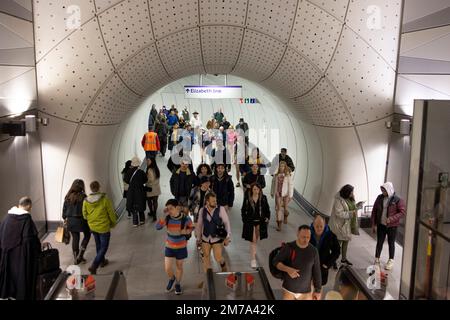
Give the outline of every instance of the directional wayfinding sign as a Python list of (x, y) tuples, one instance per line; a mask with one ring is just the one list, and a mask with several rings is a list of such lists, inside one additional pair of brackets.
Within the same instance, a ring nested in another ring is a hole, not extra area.
[(185, 96), (186, 99), (238, 99), (242, 98), (242, 86), (184, 86)]

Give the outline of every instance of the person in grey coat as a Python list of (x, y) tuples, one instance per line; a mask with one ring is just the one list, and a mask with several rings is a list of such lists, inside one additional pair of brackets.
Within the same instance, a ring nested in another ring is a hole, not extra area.
[[(351, 221), (357, 214), (357, 204), (355, 203), (354, 192), (354, 187), (350, 185), (345, 185), (335, 197), (331, 215), (329, 222), (329, 226), (331, 230), (336, 236), (340, 243), (342, 258), (341, 263), (352, 266), (351, 262), (347, 260), (347, 253), (348, 245), (352, 238), (351, 225)], [(360, 202), (358, 206), (363, 205)]]

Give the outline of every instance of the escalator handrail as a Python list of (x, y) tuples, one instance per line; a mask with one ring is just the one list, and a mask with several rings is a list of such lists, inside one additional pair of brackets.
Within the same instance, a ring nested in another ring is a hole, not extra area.
[(214, 280), (213, 270), (210, 268), (209, 268), (206, 275), (207, 279), (208, 292), (209, 300), (216, 300), (216, 294)]
[(366, 283), (361, 283), (363, 282), (357, 275), (353, 269), (349, 266), (344, 266), (346, 267), (343, 267), (342, 271), (354, 285), (356, 285), (359, 290), (369, 299), (367, 300), (378, 300), (375, 296), (371, 291), (366, 285)]
[(263, 288), (267, 298), (267, 300), (275, 300), (275, 297), (263, 267), (258, 267), (257, 269), (260, 276)]

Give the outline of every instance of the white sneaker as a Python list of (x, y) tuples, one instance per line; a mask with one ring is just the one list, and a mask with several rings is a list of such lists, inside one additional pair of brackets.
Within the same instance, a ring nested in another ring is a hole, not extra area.
[(380, 263), (380, 259), (378, 258), (376, 258), (374, 264), (379, 265)]
[(389, 259), (385, 267), (386, 270), (392, 270), (394, 264), (394, 260), (390, 259)]
[(257, 263), (255, 259), (251, 260), (251, 268), (252, 268), (256, 269), (257, 267)]

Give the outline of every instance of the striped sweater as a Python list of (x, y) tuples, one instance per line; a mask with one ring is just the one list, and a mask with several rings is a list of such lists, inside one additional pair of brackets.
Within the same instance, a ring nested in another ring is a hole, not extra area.
[[(157, 230), (160, 230), (166, 226), (167, 228), (167, 232), (166, 247), (172, 249), (182, 249), (186, 247), (187, 243), (185, 235), (181, 235), (181, 222), (183, 215), (181, 214), (177, 217), (170, 217), (166, 225), (166, 219), (161, 219), (157, 222), (156, 227)], [(191, 218), (188, 216), (186, 216), (185, 229), (190, 232), (194, 229), (194, 227)]]

